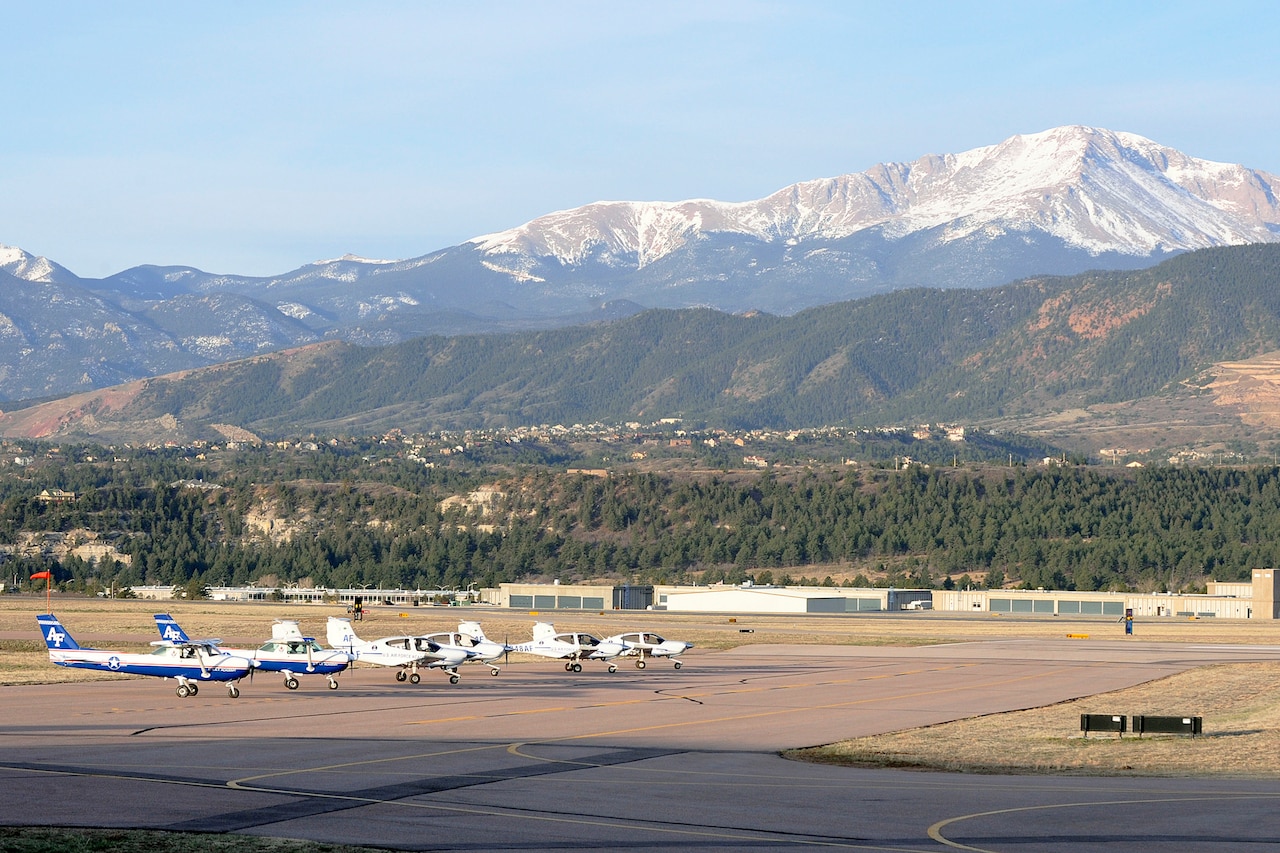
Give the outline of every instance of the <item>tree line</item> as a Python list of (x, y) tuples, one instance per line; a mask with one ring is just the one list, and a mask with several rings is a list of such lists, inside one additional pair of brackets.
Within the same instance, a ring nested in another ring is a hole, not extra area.
[[(393, 453), (380, 458), (359, 447), (294, 455), (249, 450), (214, 464), (167, 453), (139, 454), (125, 461), (44, 460), (30, 471), (0, 475), (0, 535), (10, 579), (51, 567), (59, 584), (90, 591), (148, 584), (187, 586), (305, 583), (326, 587), (461, 588), (535, 579), (665, 582), (756, 581), (946, 586), (974, 582), (1082, 590), (1200, 591), (1208, 579), (1244, 579), (1254, 567), (1280, 563), (1280, 468), (1266, 466), (1242, 468), (910, 467), (904, 470), (847, 466), (755, 472), (616, 473), (606, 479), (568, 472), (557, 466), (518, 464), (429, 468)], [(87, 560), (19, 548), (36, 534), (77, 535), (113, 545), (128, 560)], [(442, 502), (485, 485), (502, 493), (485, 511)], [(42, 488), (61, 488), (78, 494), (72, 503), (43, 502), (37, 497)], [(252, 518), (269, 518), (276, 535), (267, 536)]]

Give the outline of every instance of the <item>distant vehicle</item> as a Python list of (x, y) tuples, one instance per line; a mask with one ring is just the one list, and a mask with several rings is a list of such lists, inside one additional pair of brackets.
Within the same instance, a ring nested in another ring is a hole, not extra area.
[(925, 599), (915, 599), (904, 605), (902, 609), (907, 610), (932, 610), (932, 601)]
[[(626, 652), (626, 647), (622, 642), (601, 640), (589, 634), (577, 632), (557, 633), (551, 623), (539, 622), (534, 625), (532, 642), (512, 646), (510, 650), (556, 659), (565, 659), (565, 671), (581, 672), (583, 659), (609, 661)], [(617, 666), (609, 662), (608, 672), (616, 672)]]
[(377, 665), (399, 667), (396, 677), (397, 681), (419, 684), (421, 678), (418, 667), (443, 669), (450, 673), (450, 682), (456, 684), (461, 679), (455, 669), (470, 656), (464, 649), (444, 647), (422, 636), (402, 635), (385, 637), (371, 641), (361, 640), (354, 632), (348, 619), (337, 617), (328, 617), (327, 639), (331, 647), (347, 652), (357, 661), (372, 663)]
[(656, 634), (649, 632), (630, 632), (606, 638), (606, 642), (622, 643), (627, 649), (620, 654), (627, 657), (636, 657), (635, 666), (639, 669), (646, 668), (646, 658), (668, 658), (673, 661), (675, 669), (680, 669), (684, 663), (675, 657), (693, 647), (693, 643), (674, 640), (667, 640)]
[(178, 683), (176, 693), (181, 698), (197, 695), (200, 682), (228, 682), (228, 695), (236, 699), (241, 694), (236, 683), (250, 673), (254, 662), (245, 655), (223, 652), (214, 643), (167, 640), (151, 642), (157, 648), (151, 653), (128, 653), (81, 647), (52, 613), (36, 617), (49, 653), (50, 661), (60, 666), (175, 679)]
[[(276, 620), (272, 627), (272, 639), (256, 650), (235, 649), (222, 646), (219, 641), (203, 641), (217, 645), (222, 652), (250, 657), (256, 670), (284, 673), (284, 686), (294, 691), (300, 686), (296, 675), (317, 674), (327, 676), (329, 689), (338, 689), (338, 684), (334, 675), (347, 669), (352, 659), (351, 655), (339, 650), (322, 648), (314, 639), (302, 636), (298, 623), (292, 620)], [(187, 634), (169, 614), (154, 614), (162, 639), (178, 642), (192, 642)]]

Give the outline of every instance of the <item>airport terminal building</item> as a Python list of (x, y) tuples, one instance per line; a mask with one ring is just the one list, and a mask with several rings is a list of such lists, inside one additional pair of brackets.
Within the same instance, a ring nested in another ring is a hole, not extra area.
[[(1209, 582), (1207, 594), (1105, 592), (1005, 589), (972, 589), (960, 590), (775, 586), (754, 584), (698, 586), (613, 584), (501, 584), (498, 588), (466, 591), (424, 590), (210, 588), (211, 599), (237, 601), (331, 602), (352, 605), (358, 598), (368, 605), (413, 606), (436, 603), (480, 603), (527, 611), (584, 610), (652, 610), (711, 613), (840, 614), (932, 610), (954, 612), (1056, 616), (1124, 618), (1129, 610), (1134, 617), (1280, 619), (1280, 591), (1271, 568), (1253, 570), (1251, 582)], [(136, 597), (169, 599), (181, 594), (179, 587), (133, 587)]]
[(495, 603), (504, 607), (545, 611), (560, 609), (625, 610), (647, 609), (671, 611), (723, 613), (848, 613), (908, 609), (928, 609), (932, 591), (884, 588), (782, 587), (747, 584), (740, 585), (685, 586), (667, 585), (639, 586), (635, 585), (501, 584)]
[(928, 610), (1052, 616), (1089, 616), (1122, 619), (1130, 609), (1135, 617), (1280, 619), (1280, 587), (1276, 586), (1273, 569), (1254, 569), (1251, 582), (1209, 582), (1207, 594), (1058, 591), (1054, 590), (986, 589), (951, 590), (821, 587), (779, 587), (753, 584), (700, 586), (655, 585), (651, 587), (622, 585), (503, 584), (491, 603), (510, 608), (543, 611), (561, 609), (651, 609), (679, 612), (732, 613), (857, 613)]
[(933, 590), (934, 610), (1023, 614), (1124, 617), (1127, 610), (1140, 617), (1271, 619), (1280, 618), (1280, 600), (1272, 569), (1253, 569), (1252, 582), (1209, 582), (1207, 594), (1086, 592), (1039, 590)]

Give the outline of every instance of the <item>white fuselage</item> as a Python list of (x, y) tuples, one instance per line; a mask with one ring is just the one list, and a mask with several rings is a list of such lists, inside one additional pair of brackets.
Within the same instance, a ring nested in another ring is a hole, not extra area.
[(534, 637), (530, 642), (514, 645), (511, 650), (556, 659), (567, 659), (577, 662), (585, 659), (608, 660), (625, 652), (626, 647), (623, 643), (611, 640), (603, 641), (589, 634), (577, 632), (554, 633), (554, 627), (547, 623), (536, 623), (534, 630)]

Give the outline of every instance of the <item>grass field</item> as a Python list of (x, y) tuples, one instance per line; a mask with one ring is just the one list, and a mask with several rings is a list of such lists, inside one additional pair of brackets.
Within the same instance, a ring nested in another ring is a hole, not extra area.
[[(1124, 690), (1025, 711), (969, 719), (787, 753), (797, 759), (864, 766), (924, 768), (965, 772), (1280, 776), (1280, 664), (1215, 665)], [(487, 608), (374, 608), (356, 626), (363, 637), (451, 630), (461, 618), (477, 619), (494, 640), (526, 641), (534, 621), (554, 619), (561, 630), (586, 630), (602, 636), (642, 628), (697, 644), (689, 660), (704, 651), (755, 643), (854, 645), (921, 645), (1004, 638), (1062, 638), (1071, 635), (1136, 642), (1280, 644), (1280, 621), (1168, 619), (1137, 623), (1133, 637), (1125, 637), (1120, 622), (1050, 617), (1015, 619), (996, 616), (934, 612), (856, 617), (687, 614), (656, 612), (582, 612), (543, 614)], [(338, 606), (82, 599), (56, 597), (52, 608), (76, 639), (113, 648), (143, 650), (156, 634), (152, 613), (171, 611), (191, 636), (220, 637), (229, 643), (254, 648), (269, 634), (272, 619), (293, 618), (323, 642), (325, 618), (346, 613)], [(120, 677), (51, 666), (33, 620), (45, 607), (44, 599), (0, 596), (0, 686)], [(1204, 717), (1204, 734), (1198, 737), (1080, 736), (1080, 713), (1184, 714)], [(512, 655), (511, 665), (522, 665), (521, 655)]]
[[(865, 767), (924, 769), (959, 772), (1030, 774), (1280, 777), (1280, 663), (1248, 663), (1206, 667), (1134, 687), (1041, 708), (960, 720), (928, 727), (868, 737), (785, 753), (793, 759)], [(1199, 736), (1082, 735), (1078, 728), (1081, 713), (1202, 716), (1205, 732)]]

